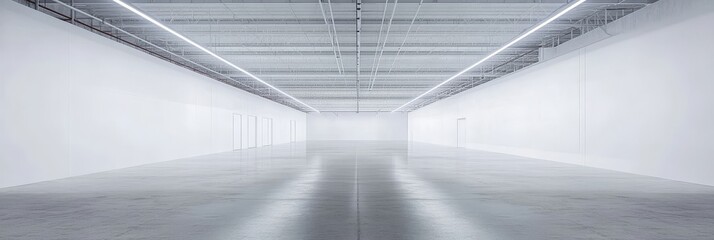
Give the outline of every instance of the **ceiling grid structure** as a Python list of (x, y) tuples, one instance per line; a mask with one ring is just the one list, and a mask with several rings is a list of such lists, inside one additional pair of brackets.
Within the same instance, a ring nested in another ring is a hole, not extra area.
[[(314, 111), (310, 106), (320, 111), (391, 111), (396, 109), (496, 50), (573, 1), (563, 0), (377, 0), (182, 0), (129, 0), (125, 2), (228, 61), (305, 104), (301, 104), (180, 39), (110, 0), (73, 0), (72, 7), (87, 14), (70, 11), (70, 0), (40, 0), (41, 11), (162, 58), (236, 87), (306, 112)], [(399, 110), (411, 111), (536, 63), (540, 60), (539, 48), (556, 46), (598, 27), (618, 19), (657, 0), (589, 0), (480, 65)], [(14, 0), (32, 6), (34, 1)]]

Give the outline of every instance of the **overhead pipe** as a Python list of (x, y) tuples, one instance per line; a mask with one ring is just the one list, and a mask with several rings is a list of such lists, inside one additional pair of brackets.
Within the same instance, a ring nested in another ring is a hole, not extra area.
[(340, 59), (337, 49), (334, 42), (335, 38), (333, 36), (332, 31), (330, 27), (330, 25), (324, 12), (324, 9), (322, 5), (322, 0), (318, 0), (318, 4), (320, 7), (321, 13), (323, 17), (323, 19), (327, 28), (328, 34), (330, 38), (330, 41), (337, 66), (338, 71), (339, 75), (344, 73), (342, 66), (341, 68)]
[(360, 65), (361, 59), (361, 20), (361, 0), (356, 0), (356, 103), (357, 107), (356, 109), (358, 114), (360, 111), (360, 75), (361, 69)]
[(380, 50), (379, 56), (377, 59), (375, 69), (370, 82), (369, 89), (370, 90), (372, 90), (375, 80), (378, 74), (379, 69), (382, 55), (383, 55), (384, 49), (386, 45), (391, 28), (395, 13), (398, 2), (398, 0), (395, 0), (389, 23), (387, 29), (383, 43)]
[[(402, 42), (398, 49), (396, 54), (394, 57), (387, 74), (390, 74), (392, 71), (396, 62), (396, 61), (402, 50), (404, 45), (406, 42), (408, 38), (414, 23), (419, 13), (423, 3), (423, 0), (420, 0), (420, 1), (413, 17)], [(370, 86), (370, 90), (372, 90), (372, 86)]]

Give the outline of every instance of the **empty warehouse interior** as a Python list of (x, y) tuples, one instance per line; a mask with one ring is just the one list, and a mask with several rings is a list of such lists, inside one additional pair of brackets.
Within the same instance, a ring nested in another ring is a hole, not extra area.
[(714, 64), (714, 0), (95, 0), (0, 0), (0, 239), (586, 239), (714, 239), (714, 83), (710, 69)]

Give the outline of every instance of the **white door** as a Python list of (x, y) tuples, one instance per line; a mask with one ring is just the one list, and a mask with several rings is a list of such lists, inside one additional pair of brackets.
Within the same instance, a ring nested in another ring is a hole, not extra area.
[(247, 148), (253, 148), (257, 147), (257, 117), (255, 116), (248, 116), (247, 119)]
[(291, 120), (290, 123), (290, 142), (296, 142), (296, 124), (295, 120)]
[(458, 119), (457, 120), (457, 147), (462, 148), (465, 146), (466, 138), (466, 118), (460, 118)]
[(261, 146), (267, 146), (268, 144), (268, 118), (262, 118), (261, 127)]
[(272, 146), (273, 144), (273, 120), (272, 118), (268, 118), (268, 145)]
[(238, 114), (234, 114), (233, 117), (233, 149), (236, 150), (242, 149), (242, 115)]
[(262, 120), (261, 133), (261, 138), (262, 136), (261, 142), (261, 146), (267, 146), (272, 145), (272, 138), (273, 134), (272, 125), (272, 118), (263, 118)]

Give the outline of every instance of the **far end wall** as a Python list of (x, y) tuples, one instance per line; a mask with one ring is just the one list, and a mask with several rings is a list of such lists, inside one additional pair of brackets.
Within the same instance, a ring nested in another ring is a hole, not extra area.
[(358, 113), (346, 112), (324, 112), (322, 113), (311, 113), (307, 114), (307, 140), (376, 140), (407, 141), (407, 113), (375, 112), (362, 112)]
[[(469, 148), (506, 153), (710, 185), (714, 185), (714, 82), (712, 75), (714, 44), (714, 1), (700, 0), (682, 1), (662, 0), (598, 30), (615, 35), (569, 53), (559, 52), (560, 56), (430, 105), (409, 114), (410, 138), (416, 141), (453, 146), (457, 145), (459, 130), (464, 134), (459, 145)], [(462, 123), (457, 127), (458, 118), (463, 118)]]

